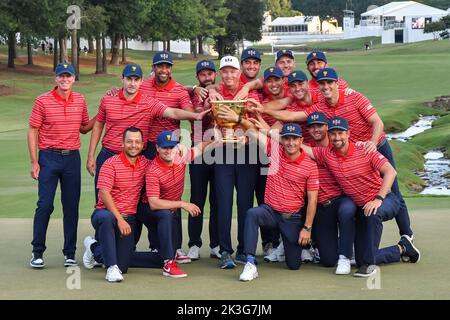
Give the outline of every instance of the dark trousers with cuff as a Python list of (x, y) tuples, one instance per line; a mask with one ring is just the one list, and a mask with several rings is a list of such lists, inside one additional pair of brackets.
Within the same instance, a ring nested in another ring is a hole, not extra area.
[(340, 196), (330, 201), (327, 205), (323, 204), (318, 204), (316, 215), (314, 220), (313, 229), (314, 238), (320, 254), (320, 263), (329, 268), (335, 266), (340, 254), (350, 259), (352, 257), (355, 234), (355, 215), (358, 208), (351, 199), (345, 196)]
[(219, 245), (218, 231), (217, 200), (215, 188), (214, 168), (214, 164), (207, 164), (203, 162), (201, 163), (191, 163), (189, 166), (189, 170), (191, 186), (191, 193), (190, 202), (193, 203), (199, 207), (201, 211), (200, 215), (196, 217), (188, 216), (188, 221), (189, 247), (196, 246), (200, 248), (202, 245), (201, 235), (203, 227), (204, 208), (208, 192), (208, 183), (209, 185), (209, 202), (210, 206), (209, 225), (209, 242), (210, 248), (214, 248)]
[(161, 257), (158, 253), (148, 252), (134, 252), (134, 235), (133, 235), (136, 218), (134, 215), (126, 215), (125, 219), (130, 226), (132, 231), (130, 235), (126, 236), (122, 236), (117, 226), (117, 220), (111, 212), (105, 209), (99, 209), (94, 211), (91, 220), (92, 224), (96, 231), (97, 244), (94, 250), (94, 257), (97, 262), (102, 263), (107, 267), (117, 265), (122, 273), (126, 273), (129, 267), (154, 268), (159, 268), (163, 266), (163, 261)]
[(249, 160), (249, 148), (247, 144), (243, 149), (233, 154), (232, 146), (224, 146), (220, 152), (224, 152), (218, 156), (218, 147), (216, 150), (216, 159), (220, 157), (223, 162), (215, 164), (215, 188), (217, 197), (218, 215), (219, 233), (220, 253), (227, 252), (231, 254), (233, 253), (231, 237), (231, 230), (234, 189), (235, 187), (237, 193), (238, 221), (238, 240), (237, 253), (243, 253), (244, 249), (244, 227), (247, 210), (253, 207), (254, 193), (258, 170), (258, 166), (256, 162), (253, 165)]
[(380, 249), (379, 249), (383, 228), (383, 222), (394, 219), (400, 210), (400, 201), (395, 194), (391, 192), (386, 197), (382, 204), (378, 209), (376, 213), (371, 215), (368, 217), (364, 215), (364, 210), (359, 206), (356, 216), (355, 258), (358, 266), (385, 263), (391, 263), (400, 261), (400, 248), (396, 245)]
[(280, 231), (285, 250), (286, 262), (287, 267), (292, 270), (296, 270), (300, 268), (302, 247), (298, 243), (300, 232), (304, 224), (304, 210), (294, 214), (284, 214), (274, 211), (270, 206), (263, 204), (258, 207), (248, 210), (245, 225), (245, 245), (244, 250), (245, 254), (255, 255), (258, 239), (258, 228), (261, 226), (272, 228), (278, 227)]
[(61, 198), (63, 214), (64, 243), (63, 250), (63, 254), (67, 256), (74, 255), (76, 250), (78, 221), (79, 215), (79, 204), (81, 189), (81, 163), (79, 151), (77, 150), (65, 155), (53, 151), (45, 150), (39, 150), (39, 161), (40, 169), (38, 181), (38, 200), (33, 223), (33, 238), (32, 243), (34, 253), (43, 253), (46, 249), (46, 235), (51, 214), (54, 210), (54, 198), (59, 180), (61, 189)]
[[(399, 188), (398, 180), (397, 175), (392, 185), (391, 190), (397, 197), (400, 202), (400, 208), (398, 213), (395, 218), (398, 226), (400, 235), (406, 235), (413, 236), (413, 231), (411, 230), (409, 213), (405, 202)], [(388, 141), (385, 139), (378, 147), (378, 151), (387, 158), (390, 164), (395, 168), (396, 168), (392, 150)]]

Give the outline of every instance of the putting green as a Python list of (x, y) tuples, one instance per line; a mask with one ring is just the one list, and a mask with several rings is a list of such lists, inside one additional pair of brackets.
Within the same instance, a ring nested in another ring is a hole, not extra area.
[[(101, 268), (90, 270), (80, 268), (81, 289), (68, 290), (66, 284), (70, 276), (62, 265), (62, 219), (52, 219), (49, 227), (47, 249), (45, 254), (46, 268), (42, 270), (32, 270), (28, 265), (31, 247), (29, 243), (31, 239), (32, 219), (0, 219), (2, 263), (0, 299), (160, 299), (164, 300), (177, 299), (267, 299), (271, 300), (288, 299), (450, 299), (450, 276), (448, 272), (450, 256), (445, 253), (450, 244), (448, 233), (448, 227), (450, 220), (448, 209), (450, 201), (440, 199), (441, 208), (431, 208), (429, 202), (417, 200), (409, 201), (412, 223), (415, 233), (415, 242), (422, 253), (422, 259), (418, 264), (402, 263), (381, 266), (380, 290), (368, 290), (366, 279), (360, 279), (349, 276), (337, 276), (333, 274), (334, 269), (329, 269), (316, 265), (303, 265), (299, 271), (290, 271), (281, 263), (267, 264), (259, 257), (259, 278), (249, 283), (244, 283), (237, 281), (243, 266), (230, 270), (218, 269), (217, 260), (210, 258), (207, 240), (201, 251), (204, 258), (182, 267), (188, 274), (188, 278), (176, 279), (163, 277), (161, 269), (130, 269), (123, 282), (111, 284), (104, 280), (105, 270)], [(81, 219), (79, 227), (78, 253), (77, 258), (80, 263), (83, 250), (82, 241), (85, 236), (94, 233), (88, 219)], [(392, 244), (398, 241), (397, 228), (394, 221), (385, 223), (382, 245)], [(187, 221), (183, 220), (185, 248), (187, 241)], [(146, 241), (143, 237), (139, 245), (141, 250), (145, 250)], [(208, 239), (206, 227), (203, 239)], [(233, 234), (234, 244), (237, 237)]]

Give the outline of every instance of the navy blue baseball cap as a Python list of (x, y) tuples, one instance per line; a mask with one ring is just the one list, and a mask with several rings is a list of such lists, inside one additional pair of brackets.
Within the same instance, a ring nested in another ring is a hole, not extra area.
[(313, 51), (307, 55), (306, 60), (306, 64), (308, 65), (310, 61), (315, 60), (321, 60), (327, 63), (327, 59), (325, 54), (321, 51), (317, 50), (315, 50)]
[(58, 76), (59, 76), (63, 74), (68, 74), (72, 76), (75, 75), (75, 70), (72, 64), (64, 63), (59, 63), (55, 69), (55, 75)]
[(267, 68), (264, 72), (264, 80), (268, 79), (270, 77), (275, 77), (281, 79), (284, 77), (283, 71), (280, 68), (274, 66)]
[(293, 59), (295, 59), (293, 51), (288, 49), (284, 49), (276, 52), (275, 59), (275, 63), (283, 56), (289, 56)]
[(337, 80), (339, 79), (336, 71), (332, 68), (324, 68), (317, 73), (316, 77), (316, 81), (327, 80), (339, 81)]
[(328, 121), (328, 131), (330, 131), (334, 129), (347, 131), (348, 129), (348, 123), (347, 119), (339, 117), (335, 117)]
[(160, 133), (157, 137), (157, 145), (162, 148), (173, 147), (175, 147), (179, 142), (178, 136), (174, 134), (174, 132), (169, 130), (165, 130)]
[(198, 74), (200, 71), (205, 70), (211, 70), (215, 72), (216, 72), (215, 66), (213, 61), (209, 60), (203, 60), (199, 62), (198, 62), (196, 66), (196, 73)]
[(302, 137), (302, 131), (300, 125), (295, 123), (288, 123), (283, 125), (280, 135), (282, 137), (289, 136), (293, 136)]
[(253, 58), (258, 60), (261, 61), (261, 56), (259, 51), (253, 48), (248, 48), (244, 50), (241, 55), (241, 62), (249, 58)]
[(123, 70), (122, 75), (124, 77), (128, 77), (135, 76), (139, 78), (142, 78), (143, 74), (141, 67), (137, 64), (127, 64)]
[(155, 54), (153, 58), (153, 65), (156, 65), (166, 63), (172, 65), (173, 65), (173, 57), (171, 53), (167, 51), (160, 51)]
[(321, 112), (312, 112), (307, 118), (307, 123), (308, 125), (317, 124), (328, 124), (328, 120), (325, 114)]
[(288, 77), (288, 84), (290, 84), (295, 81), (302, 81), (300, 82), (308, 81), (308, 79), (305, 73), (299, 70), (295, 70), (289, 74)]

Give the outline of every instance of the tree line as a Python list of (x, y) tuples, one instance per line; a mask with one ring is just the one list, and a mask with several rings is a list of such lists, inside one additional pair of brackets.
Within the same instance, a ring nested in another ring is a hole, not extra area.
[[(261, 39), (261, 29), (264, 10), (268, 7), (264, 0), (136, 0), (132, 1), (116, 0), (2, 0), (0, 4), (0, 36), (8, 45), (8, 67), (15, 68), (14, 60), (17, 56), (16, 45), (20, 34), (20, 45), (28, 48), (28, 64), (33, 64), (33, 47), (44, 39), (52, 38), (54, 68), (59, 62), (69, 62), (67, 40), (71, 37), (73, 49), (79, 44), (79, 38), (88, 39), (90, 53), (96, 52), (97, 64), (96, 73), (106, 72), (108, 63), (115, 65), (126, 62), (126, 48), (128, 40), (133, 39), (144, 41), (163, 41), (164, 49), (170, 51), (170, 40), (190, 40), (193, 55), (203, 54), (203, 41), (212, 41), (220, 56), (235, 53), (237, 43), (243, 40), (256, 41)], [(69, 5), (75, 5), (81, 8), (80, 20), (81, 28), (74, 33), (67, 29), (67, 21), (71, 15), (66, 12)], [(107, 52), (105, 44), (107, 39), (111, 39), (111, 48)]]

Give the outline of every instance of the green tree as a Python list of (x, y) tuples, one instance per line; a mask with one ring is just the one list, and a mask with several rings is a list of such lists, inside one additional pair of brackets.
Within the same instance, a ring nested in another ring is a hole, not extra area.
[(290, 0), (265, 0), (265, 4), (266, 8), (265, 9), (270, 12), (272, 19), (276, 19), (278, 17), (288, 17), (304, 15), (299, 11), (294, 9)]
[(264, 3), (260, 0), (238, 0), (236, 1), (226, 0), (226, 7), (231, 10), (227, 18), (226, 31), (226, 36), (219, 36), (215, 37), (216, 43), (216, 49), (218, 52), (220, 57), (226, 54), (236, 54), (236, 43), (243, 40), (253, 41), (257, 41), (261, 39), (261, 31), (264, 9)]

